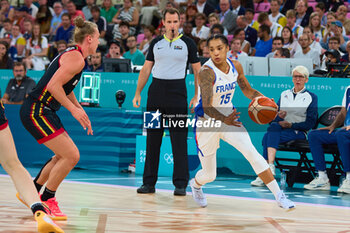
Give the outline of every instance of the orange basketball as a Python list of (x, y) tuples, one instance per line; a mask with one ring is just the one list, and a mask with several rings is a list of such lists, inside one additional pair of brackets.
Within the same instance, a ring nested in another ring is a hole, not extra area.
[(271, 99), (267, 97), (263, 96), (259, 96), (259, 97), (254, 98), (249, 105), (248, 109), (248, 113), (250, 117), (255, 123), (260, 124), (267, 124), (274, 120), (276, 116), (278, 111), (278, 107), (276, 103)]

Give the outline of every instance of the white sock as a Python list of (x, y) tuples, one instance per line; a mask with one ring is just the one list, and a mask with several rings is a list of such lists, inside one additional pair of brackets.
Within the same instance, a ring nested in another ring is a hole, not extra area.
[(273, 194), (274, 194), (276, 200), (277, 198), (277, 197), (280, 191), (281, 191), (279, 186), (276, 180), (274, 178), (274, 180), (270, 182), (270, 183), (266, 185)]
[(320, 178), (324, 180), (328, 180), (328, 177), (326, 171), (318, 171), (318, 174)]
[(346, 172), (346, 179), (349, 180), (350, 180), (350, 172)]

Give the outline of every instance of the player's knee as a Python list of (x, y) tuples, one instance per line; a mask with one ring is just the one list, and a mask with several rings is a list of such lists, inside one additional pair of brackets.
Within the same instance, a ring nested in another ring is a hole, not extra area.
[(308, 140), (309, 142), (313, 142), (317, 141), (317, 140), (319, 136), (319, 130), (311, 130), (308, 134)]
[(267, 131), (270, 132), (277, 132), (282, 130), (282, 127), (278, 124), (280, 123), (274, 122), (272, 122), (268, 128)]
[(212, 182), (216, 179), (216, 171), (211, 171), (213, 172), (209, 172), (206, 177), (207, 183)]
[(80, 154), (78, 149), (73, 150), (70, 154), (69, 159), (70, 164), (74, 167), (79, 161), (80, 159)]

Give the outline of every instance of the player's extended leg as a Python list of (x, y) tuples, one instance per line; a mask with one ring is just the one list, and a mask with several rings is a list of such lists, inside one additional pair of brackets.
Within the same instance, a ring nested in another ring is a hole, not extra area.
[(36, 191), (30, 175), (20, 162), (17, 155), (12, 135), (9, 127), (7, 127), (0, 131), (0, 162), (4, 169), (10, 176), (17, 190), (21, 195), (26, 203), (28, 203), (33, 213), (38, 224), (38, 231), (47, 233), (50, 232), (55, 232), (59, 233), (63, 232), (46, 214), (46, 210), (42, 204)]
[(37, 175), (35, 179), (34, 180), (34, 184), (38, 192), (39, 193), (42, 187), (47, 181), (49, 177), (49, 175), (52, 169), (58, 160), (56, 156), (54, 156), (48, 160)]
[(287, 199), (283, 193), (280, 189), (276, 180), (275, 180), (267, 162), (257, 151), (253, 145), (250, 138), (248, 133), (243, 126), (239, 127), (229, 126), (223, 134), (223, 138), (222, 139), (230, 144), (240, 151), (249, 162), (253, 168), (256, 174), (259, 176), (274, 195), (280, 207), (287, 209), (293, 208), (295, 207), (294, 203)]
[(55, 154), (57, 159), (56, 163), (51, 170), (49, 176), (45, 189), (41, 197), (42, 201), (49, 206), (51, 210), (55, 220), (66, 220), (67, 216), (61, 212), (58, 206), (55, 196), (56, 191), (61, 183), (64, 179), (75, 166), (78, 162), (80, 157), (79, 151), (75, 144), (66, 132), (65, 132), (43, 144), (52, 150)]

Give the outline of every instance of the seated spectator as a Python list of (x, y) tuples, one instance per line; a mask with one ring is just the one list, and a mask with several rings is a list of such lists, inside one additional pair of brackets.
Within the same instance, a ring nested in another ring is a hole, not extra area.
[(299, 25), (296, 24), (296, 14), (294, 10), (288, 10), (286, 14), (287, 22), (287, 26), (291, 29), (293, 33), (293, 36), (296, 40), (301, 35), (303, 31), (303, 27)]
[[(198, 12), (198, 10), (196, 6), (194, 5), (189, 5), (186, 9), (185, 13), (186, 15), (186, 21), (191, 23), (193, 28), (194, 26), (195, 28), (195, 17)], [(175, 6), (171, 6), (175, 8), (177, 7)], [(167, 3), (171, 3), (170, 1)]]
[(11, 33), (12, 28), (12, 24), (10, 20), (11, 19), (5, 19), (3, 22), (3, 26), (0, 31), (0, 38), (3, 38), (5, 33), (8, 32), (6, 33)]
[(215, 24), (211, 26), (210, 31), (210, 35), (219, 34), (223, 34), (224, 32), (224, 27), (220, 24)]
[(135, 65), (143, 65), (145, 61), (145, 57), (141, 51), (136, 47), (137, 43), (136, 42), (136, 37), (134, 36), (129, 36), (127, 39), (127, 45), (129, 49), (129, 51), (125, 52), (123, 56), (124, 56), (125, 59), (130, 59), (134, 66)]
[(235, 31), (237, 27), (236, 22), (237, 15), (233, 13), (232, 12), (230, 9), (230, 5), (229, 0), (220, 0), (219, 6), (221, 11), (219, 15), (220, 21), (222, 25), (226, 28), (229, 34), (231, 34)]
[(241, 7), (241, 1), (239, 0), (231, 0), (232, 13), (238, 16), (246, 14), (245, 13), (245, 9), (242, 5)]
[(286, 26), (287, 20), (285, 16), (281, 13), (280, 12), (281, 5), (279, 0), (271, 0), (270, 2), (270, 6), (271, 14), (269, 14), (269, 19), (272, 23), (276, 23), (284, 27)]
[(325, 52), (326, 60), (326, 64), (327, 70), (329, 70), (328, 67), (328, 63), (340, 63), (340, 58), (341, 58), (340, 54), (337, 50), (331, 49)]
[[(320, 43), (315, 40), (315, 36), (312, 29), (308, 26), (306, 26), (303, 31), (303, 34), (309, 35), (308, 36), (310, 39), (310, 48), (317, 51), (320, 55), (321, 54), (325, 51), (321, 46)], [(301, 50), (301, 48), (302, 47), (298, 46), (297, 51)]]
[(96, 53), (92, 54), (90, 58), (91, 65), (87, 66), (87, 69), (86, 67), (85, 71), (90, 72), (104, 72), (104, 68), (102, 62), (102, 56), (101, 51), (96, 51)]
[(234, 38), (237, 38), (241, 40), (241, 50), (247, 54), (251, 54), (253, 50), (249, 41), (245, 40), (245, 34), (244, 29), (240, 28), (238, 28), (234, 33)]
[(108, 24), (113, 23), (112, 20), (113, 18), (116, 14), (118, 12), (117, 9), (113, 6), (112, 1), (113, 0), (103, 0), (101, 10), (101, 16), (105, 18), (106, 19)]
[[(315, 41), (318, 42), (322, 41), (323, 37), (324, 37), (325, 33), (326, 30), (324, 26), (321, 25), (321, 19), (318, 13), (317, 12), (313, 12), (310, 16), (309, 25), (309, 27), (313, 32), (315, 36)], [(306, 26), (304, 29), (305, 30)]]
[(23, 36), (20, 32), (20, 27), (17, 25), (13, 25), (12, 28), (12, 37), (11, 44), (9, 45), (16, 47), (17, 53), (17, 58), (20, 59), (24, 57), (25, 57), (25, 51), (26, 41)]
[(49, 63), (49, 61), (47, 57), (48, 51), (48, 42), (46, 37), (42, 35), (39, 24), (35, 24), (33, 27), (32, 37), (28, 42), (27, 40), (26, 53), (26, 57), (24, 60), (25, 66), (26, 64), (26, 69), (41, 70), (45, 70), (45, 66)]
[(325, 14), (326, 10), (325, 5), (323, 2), (318, 2), (315, 7), (315, 12), (317, 12), (320, 18), (321, 24), (324, 27), (326, 27), (327, 21), (327, 15)]
[(203, 52), (202, 57), (206, 58), (210, 58), (209, 46), (208, 48), (208, 46), (204, 46), (203, 50), (202, 54)]
[(130, 31), (130, 35), (134, 35), (136, 32), (136, 26), (138, 25), (139, 21), (139, 13), (137, 9), (133, 6), (133, 4), (132, 0), (124, 0), (124, 4), (122, 8), (120, 8), (116, 14), (114, 16), (112, 20), (112, 22), (116, 24), (120, 24), (122, 22), (128, 22), (130, 27), (129, 26)]
[(301, 46), (301, 50), (296, 52), (294, 56), (294, 58), (303, 58), (312, 59), (313, 67), (314, 71), (315, 70), (320, 68), (320, 55), (317, 51), (310, 48), (310, 39), (308, 35), (304, 34), (302, 34), (299, 38), (299, 45)]
[(124, 50), (119, 41), (115, 40), (113, 40), (109, 43), (109, 47), (107, 55), (104, 57), (109, 58), (113, 58), (124, 59), (124, 57), (122, 55), (124, 54)]
[(15, 62), (13, 68), (13, 72), (14, 78), (10, 79), (5, 92), (1, 100), (4, 104), (22, 104), (24, 99), (28, 96), (29, 93), (36, 85), (35, 81), (27, 76), (26, 75), (26, 69), (24, 63), (20, 62)]
[(8, 52), (9, 56), (14, 62), (18, 61), (17, 56), (18, 56), (17, 54), (17, 50), (15, 46), (11, 45), (12, 39), (12, 35), (13, 34), (5, 32), (4, 37), (0, 40), (3, 41), (9, 44), (9, 47)]
[(39, 23), (41, 33), (46, 36), (49, 36), (50, 32), (51, 23), (52, 17), (52, 15), (47, 5), (41, 5), (39, 8), (39, 10), (36, 17), (36, 22)]
[(245, 15), (248, 25), (253, 28), (257, 31), (258, 31), (259, 27), (260, 26), (258, 22), (253, 20), (254, 18), (254, 10), (250, 8), (247, 8), (246, 11)]
[(38, 7), (37, 6), (33, 4), (33, 0), (24, 0), (24, 5), (22, 5), (29, 9), (29, 12), (33, 18), (35, 18), (38, 11)]
[(340, 5), (337, 10), (336, 13), (336, 19), (342, 23), (343, 27), (344, 30), (345, 28), (345, 34), (348, 35), (350, 34), (350, 19), (347, 19), (347, 15), (348, 11), (347, 7), (344, 5)]
[(27, 41), (32, 37), (33, 23), (31, 20), (26, 19), (23, 23), (23, 36), (26, 40)]
[[(183, 26), (186, 21), (186, 15), (184, 11), (183, 10), (179, 11), (180, 13), (180, 20), (179, 33), (182, 33), (183, 31)], [(156, 30), (155, 28), (155, 33), (154, 33), (156, 36), (157, 32), (156, 34)], [(151, 25), (149, 24), (142, 24), (145, 25)], [(143, 16), (142, 17), (143, 19)], [(161, 19), (161, 16), (160, 17)]]
[(84, 20), (85, 18), (85, 17), (82, 11), (81, 10), (77, 10), (76, 7), (75, 3), (72, 1), (68, 1), (66, 5), (67, 7), (67, 13), (70, 15), (71, 25), (74, 25), (74, 19), (79, 16), (81, 16)]
[(269, 27), (270, 29), (270, 36), (273, 38), (277, 36), (280, 37), (282, 32), (283, 27), (280, 24), (274, 23), (270, 21), (267, 13), (265, 12), (261, 12), (258, 17), (258, 21), (260, 25), (265, 25)]
[(48, 54), (47, 56), (50, 62), (59, 54), (63, 52), (63, 51), (67, 49), (68, 45), (66, 41), (65, 40), (62, 40), (58, 41), (54, 44), (50, 46), (49, 46), (48, 50)]
[(195, 44), (196, 43), (197, 45), (200, 40), (199, 38), (192, 35), (193, 27), (191, 23), (190, 22), (186, 22), (184, 25), (183, 30), (183, 34), (187, 36), (188, 37), (189, 37), (194, 40)]
[[(339, 48), (340, 48), (340, 41), (339, 37), (330, 37), (328, 41), (328, 50), (334, 50), (338, 51), (341, 57), (345, 54), (341, 52)], [(322, 70), (326, 70), (326, 58), (325, 54), (322, 54), (321, 59), (321, 68)]]
[(252, 48), (253, 47), (254, 47), (256, 43), (257, 39), (257, 32), (255, 29), (248, 25), (248, 24), (247, 20), (245, 16), (238, 16), (236, 21), (238, 28), (240, 28), (244, 29), (245, 35), (245, 40), (249, 42)]
[[(220, 22), (218, 15), (216, 13), (212, 13), (208, 16), (209, 28), (211, 28), (214, 26), (212, 25), (218, 24), (222, 26), (224, 30), (223, 29), (223, 33), (219, 33), (224, 35), (227, 36), (228, 34), (228, 32), (226, 28), (224, 28)], [(211, 34), (213, 34), (212, 32)]]
[(192, 29), (192, 35), (201, 39), (207, 39), (209, 36), (210, 29), (209, 28), (205, 26), (206, 18), (206, 16), (202, 13), (197, 13), (195, 17), (195, 23), (196, 27)]
[[(328, 12), (327, 15), (327, 22), (325, 31), (323, 39), (323, 42), (326, 43), (327, 39), (332, 36), (334, 36), (334, 32), (332, 32), (333, 28), (335, 24), (333, 24), (337, 21), (336, 16), (337, 15), (333, 12)], [(345, 37), (346, 33), (345, 35), (345, 29), (344, 26), (342, 32)]]
[(234, 38), (231, 44), (231, 50), (228, 52), (227, 57), (232, 60), (238, 60), (238, 57), (243, 56), (249, 56), (243, 51), (241, 51), (241, 40), (238, 38)]
[(215, 11), (215, 7), (214, 7), (209, 3), (205, 0), (198, 0), (196, 4), (196, 6), (198, 10), (199, 13), (202, 13), (206, 15), (207, 18), (211, 13), (213, 13)]
[(346, 51), (347, 53), (342, 56), (341, 59), (342, 62), (350, 63), (350, 41), (348, 41), (346, 47)]
[[(333, 122), (330, 126), (310, 131), (308, 135), (308, 139), (311, 152), (315, 166), (315, 168), (318, 172), (318, 176), (308, 184), (305, 185), (304, 188), (310, 190), (330, 190), (330, 184), (329, 179), (326, 172), (326, 167), (325, 158), (324, 154), (323, 147), (330, 144), (337, 144), (343, 165), (344, 173), (346, 173), (346, 178), (341, 185), (337, 192), (350, 193), (350, 168), (349, 151), (350, 147), (349, 140), (349, 126), (350, 114), (348, 114), (349, 110), (350, 102), (350, 86), (348, 86), (344, 94), (341, 110)], [(342, 127), (341, 129), (337, 129), (338, 127)], [(341, 126), (344, 124), (344, 127)]]
[(207, 47), (207, 40), (203, 39), (202, 39), (198, 42), (197, 46), (198, 56), (202, 56), (203, 54), (203, 49), (206, 45)]
[(285, 48), (277, 48), (274, 54), (273, 58), (290, 58), (290, 53), (289, 49)]
[(343, 29), (342, 24), (340, 21), (334, 21), (336, 22), (332, 22), (331, 30), (324, 38), (322, 42), (321, 41), (321, 45), (325, 50), (329, 49), (328, 44), (330, 38), (333, 33), (333, 36), (331, 37), (335, 37), (339, 38), (340, 44), (340, 51), (346, 52), (346, 43), (349, 39), (348, 37), (343, 35), (342, 32)]
[[(292, 72), (292, 81), (294, 85), (292, 89), (283, 91), (277, 103), (279, 110), (277, 117), (273, 121), (268, 128), (263, 138), (262, 145), (263, 143), (263, 156), (267, 161), (274, 176), (275, 174), (275, 167), (274, 163), (277, 149), (279, 144), (293, 140), (302, 139), (306, 139), (306, 135), (307, 131), (313, 128), (317, 121), (317, 116), (318, 112), (317, 107), (317, 96), (306, 89), (305, 85), (308, 81), (309, 75), (308, 69), (303, 66), (296, 66)], [(264, 186), (264, 184), (258, 176), (257, 179), (251, 182), (251, 185), (256, 186)]]
[(155, 35), (155, 28), (151, 25), (144, 27), (144, 35), (145, 37), (141, 43), (139, 48), (142, 53), (146, 56), (147, 52), (148, 52), (149, 46)]
[(100, 32), (100, 37), (99, 39), (100, 45), (106, 45), (107, 41), (106, 43), (105, 37), (107, 29), (107, 22), (105, 18), (101, 16), (100, 15), (100, 8), (97, 6), (95, 5), (91, 7), (91, 10), (92, 18), (89, 19), (89, 21), (93, 22), (98, 26), (99, 34)]
[(125, 40), (125, 43), (123, 43), (123, 46), (126, 46), (126, 40), (130, 34), (130, 27), (128, 22), (122, 22), (118, 25), (119, 24), (115, 24), (112, 32), (114, 40), (115, 39), (119, 39), (123, 41), (124, 42)]
[(72, 26), (71, 21), (70, 15), (68, 13), (64, 13), (62, 16), (62, 21), (61, 26), (57, 30), (56, 34), (55, 39), (56, 42), (60, 40), (65, 40), (68, 44), (73, 32), (74, 26)]
[(283, 28), (282, 32), (283, 44), (283, 48), (288, 48), (290, 52), (291, 57), (294, 57), (294, 55), (299, 45), (298, 44), (297, 40), (294, 39), (293, 33), (291, 29), (287, 26)]
[(1, 3), (0, 17), (0, 21), (3, 22), (7, 19), (11, 21), (15, 20), (14, 19), (15, 8), (12, 6), (10, 4), (8, 0), (1, 0), (0, 5)]
[(54, 12), (53, 17), (51, 21), (50, 36), (50, 37), (55, 38), (56, 33), (58, 28), (61, 24), (62, 20), (62, 15), (64, 14), (63, 7), (61, 2), (56, 2), (53, 4), (53, 8)]
[(265, 56), (268, 58), (273, 58), (276, 51), (278, 49), (283, 47), (283, 38), (281, 37), (275, 37), (274, 39), (273, 37), (272, 44), (272, 51), (268, 54)]
[(56, 44), (58, 53), (62, 53), (64, 51), (68, 48), (68, 45), (66, 41), (64, 40), (59, 40), (61, 41), (57, 41)]
[(260, 40), (257, 42), (255, 47), (255, 51), (253, 51), (252, 56), (263, 57), (264, 57), (269, 53), (271, 52), (272, 48), (272, 39), (270, 35), (270, 28), (266, 25), (261, 25), (259, 28), (258, 32), (258, 36)]
[(313, 9), (308, 7), (308, 1), (306, 0), (297, 0), (295, 7), (296, 11), (296, 20), (295, 24), (298, 25), (300, 25), (302, 27), (309, 25), (309, 18), (311, 13)]
[(0, 41), (0, 69), (12, 69), (13, 67), (13, 61), (11, 57), (10, 57), (8, 52), (9, 46), (9, 44), (8, 43), (4, 41)]
[(92, 8), (95, 4), (96, 0), (86, 0), (86, 7), (85, 5), (82, 9), (83, 14), (84, 12), (85, 18), (85, 19), (89, 19), (92, 18), (91, 10)]

